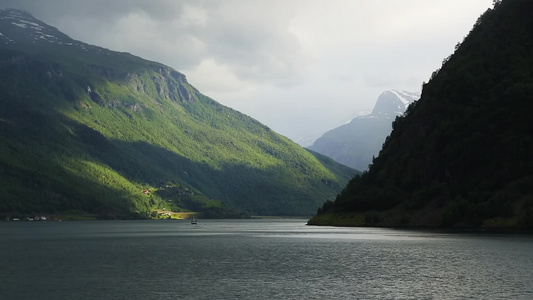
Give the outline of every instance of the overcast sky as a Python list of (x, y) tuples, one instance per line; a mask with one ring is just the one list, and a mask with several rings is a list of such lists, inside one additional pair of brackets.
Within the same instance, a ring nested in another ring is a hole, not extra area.
[(21, 8), (75, 39), (114, 50), (127, 52), (165, 64), (185, 74), (190, 82), (204, 94), (224, 104), (253, 117), (280, 133), (304, 145), (324, 132), (340, 125), (357, 115), (371, 110), (380, 93), (386, 90), (395, 89), (417, 92), (434, 71), (440, 67), (443, 59), (453, 53), (455, 45), (466, 36), (479, 16), (492, 6), (492, 0), (230, 0), (221, 1), (175, 0), (0, 0), (0, 8)]

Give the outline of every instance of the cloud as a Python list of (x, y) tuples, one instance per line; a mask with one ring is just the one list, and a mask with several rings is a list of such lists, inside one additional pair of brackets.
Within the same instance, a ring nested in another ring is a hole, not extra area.
[(0, 8), (11, 7), (25, 9), (41, 20), (56, 27), (73, 38), (114, 50), (127, 52), (168, 65), (185, 74), (191, 83), (205, 94), (224, 104), (246, 113), (294, 139), (334, 124), (343, 123), (346, 116), (354, 115), (358, 111), (371, 109), (380, 93), (389, 89), (419, 91), (423, 81), (427, 81), (433, 71), (440, 67), (443, 59), (453, 53), (455, 44), (466, 36), (478, 17), (492, 4), (492, 0), (385, 0), (379, 1), (355, 0), (121, 0), (0, 0)]
[[(235, 90), (241, 89), (237, 83), (264, 84), (280, 87), (291, 87), (308, 82), (310, 76), (338, 77), (340, 73), (375, 86), (385, 87), (399, 80), (398, 84), (410, 83), (415, 86), (413, 78), (423, 80), (439, 65), (426, 59), (429, 52), (444, 57), (450, 54), (457, 40), (458, 27), (470, 26), (474, 22), (465, 16), (478, 7), (480, 2), (490, 2), (490, 0), (462, 1), (426, 1), (414, 0), (392, 1), (340, 0), (321, 1), (285, 0), (254, 1), (242, 0), (210, 1), (206, 0), (115, 0), (111, 1), (103, 0), (4, 0), (6, 6), (22, 7), (75, 38), (115, 50), (128, 52), (169, 65), (180, 71), (187, 71), (204, 85), (221, 90), (222, 85), (201, 81), (200, 74), (207, 78), (233, 78)], [(408, 75), (409, 80), (402, 79), (406, 71), (415, 69), (420, 73)], [(205, 76), (208, 69), (215, 73)], [(425, 71), (416, 65), (425, 65)], [(447, 19), (455, 21), (442, 23)], [(475, 11), (478, 16), (483, 11)], [(419, 61), (410, 57), (419, 57)], [(229, 88), (229, 81), (224, 85)]]
[(278, 86), (292, 86), (298, 83), (300, 77), (304, 72), (306, 64), (305, 56), (295, 35), (286, 29), (299, 2), (230, 0), (225, 2), (184, 0), (180, 1), (168, 0), (143, 1), (139, 0), (116, 0), (110, 1), (94, 0), (88, 1), (60, 0), (37, 1), (21, 0), (9, 2), (14, 6), (27, 9), (37, 17), (59, 28), (72, 37), (115, 50), (129, 52), (145, 58), (162, 62), (180, 70), (191, 70), (204, 67), (206, 58), (224, 66), (224, 72), (246, 81), (272, 84)]
[(209, 47), (207, 54), (219, 63), (229, 66), (234, 74), (241, 79), (282, 86), (290, 86), (296, 84), (305, 69), (305, 56), (299, 44), (297, 37), (286, 29), (296, 7), (283, 1), (225, 1), (223, 6), (209, 7), (209, 18), (207, 23), (200, 34), (202, 38)]
[(189, 82), (193, 83), (198, 82), (203, 82), (203, 88), (204, 88), (214, 93), (221, 94), (228, 94), (235, 96), (235, 94), (248, 95), (257, 89), (257, 84), (238, 77), (233, 73), (230, 66), (224, 64), (220, 64), (215, 60), (211, 58), (208, 58), (203, 60), (200, 64), (194, 67), (194, 69), (184, 71), (187, 77)]

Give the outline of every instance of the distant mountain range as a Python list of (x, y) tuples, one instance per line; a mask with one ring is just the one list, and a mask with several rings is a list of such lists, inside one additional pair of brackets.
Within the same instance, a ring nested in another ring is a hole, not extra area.
[(422, 90), (421, 99), (410, 105), (405, 114), (393, 121), (393, 129), (370, 168), (360, 176), (356, 176), (334, 200), (326, 202), (309, 224), (363, 226), (393, 226), (483, 228), (533, 228), (533, 103), (533, 1), (527, 0), (494, 1), (494, 8), (486, 11), (476, 22), (468, 35), (451, 56), (444, 59), (442, 67), (434, 72)]
[(311, 215), (329, 197), (334, 196), (356, 172), (321, 155), (306, 150), (254, 120), (205, 96), (187, 82), (186, 76), (167, 66), (128, 54), (113, 51), (74, 40), (52, 27), (19, 10), (1, 10), (0, 15), (0, 173), (0, 215), (9, 217), (37, 214), (68, 215), (83, 218), (145, 218), (172, 215), (178, 212), (201, 212), (206, 217), (240, 217), (248, 215)]
[(308, 148), (312, 150), (332, 158), (338, 162), (358, 170), (366, 170), (371, 162), (373, 156), (377, 156), (386, 138), (390, 133), (392, 129), (392, 123), (397, 116), (402, 115), (410, 104), (420, 98), (420, 93), (394, 90), (390, 90), (384, 92), (379, 96), (371, 114), (354, 118), (351, 122), (326, 132), (323, 136), (318, 139)]

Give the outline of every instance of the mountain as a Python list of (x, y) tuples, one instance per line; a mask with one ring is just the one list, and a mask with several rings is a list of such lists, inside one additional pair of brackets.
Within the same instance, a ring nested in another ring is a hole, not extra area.
[(472, 30), (451, 56), (445, 59), (441, 68), (433, 73), (428, 83), (424, 83), (421, 98), (407, 109), (405, 115), (396, 119), (390, 136), (386, 140), (380, 153), (369, 169), (360, 176), (356, 176), (334, 200), (326, 203), (309, 223), (314, 224), (385, 226), (499, 227), (533, 228), (533, 119), (531, 115), (533, 111), (533, 29), (533, 1), (517, 0), (498, 1), (478, 19)]
[(1, 10), (0, 15), (0, 162), (0, 214), (7, 216), (43, 214), (88, 216), (94, 218), (127, 218), (156, 216), (162, 212), (203, 212), (204, 217), (239, 217), (245, 215), (311, 215), (325, 199), (339, 192), (355, 171), (320, 155), (304, 149), (255, 120), (217, 102), (202, 94), (187, 82), (185, 75), (159, 63), (145, 60), (127, 53), (120, 53), (74, 40), (52, 27), (19, 10)]
[(327, 132), (313, 143), (314, 144), (308, 148), (312, 150), (330, 157), (340, 163), (358, 170), (366, 170), (372, 161), (372, 158), (378, 154), (386, 137), (389, 135), (392, 129), (392, 123), (396, 116), (402, 115), (411, 103), (419, 99), (420, 94), (406, 91), (389, 90), (384, 92), (379, 96), (371, 114), (354, 118), (348, 123)]

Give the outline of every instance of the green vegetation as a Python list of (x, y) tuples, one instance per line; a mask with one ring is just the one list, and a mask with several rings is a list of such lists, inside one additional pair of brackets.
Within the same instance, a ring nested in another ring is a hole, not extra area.
[(351, 181), (334, 201), (327, 202), (319, 211), (320, 215), (310, 221), (311, 224), (335, 224), (340, 215), (372, 212), (374, 217), (370, 217), (362, 224), (386, 226), (504, 227), (533, 227), (533, 123), (532, 114), (533, 71), (533, 2), (522, 0), (495, 1), (495, 8), (487, 11), (480, 17), (466, 39), (457, 46), (454, 54), (444, 60), (442, 68), (435, 72), (428, 83), (424, 84), (421, 99), (410, 106), (404, 116), (397, 118), (393, 124), (393, 130), (369, 170)]
[(0, 213), (5, 215), (41, 213), (73, 215), (67, 211), (80, 211), (98, 218), (148, 218), (156, 216), (163, 208), (176, 212), (202, 212), (204, 217), (243, 217), (247, 215), (311, 215), (324, 199), (336, 194), (355, 172), (324, 157), (307, 151), (254, 120), (203, 95), (186, 82), (185, 76), (166, 66), (129, 55), (86, 45), (86, 49), (56, 44), (21, 43), (0, 46), (0, 189)]

